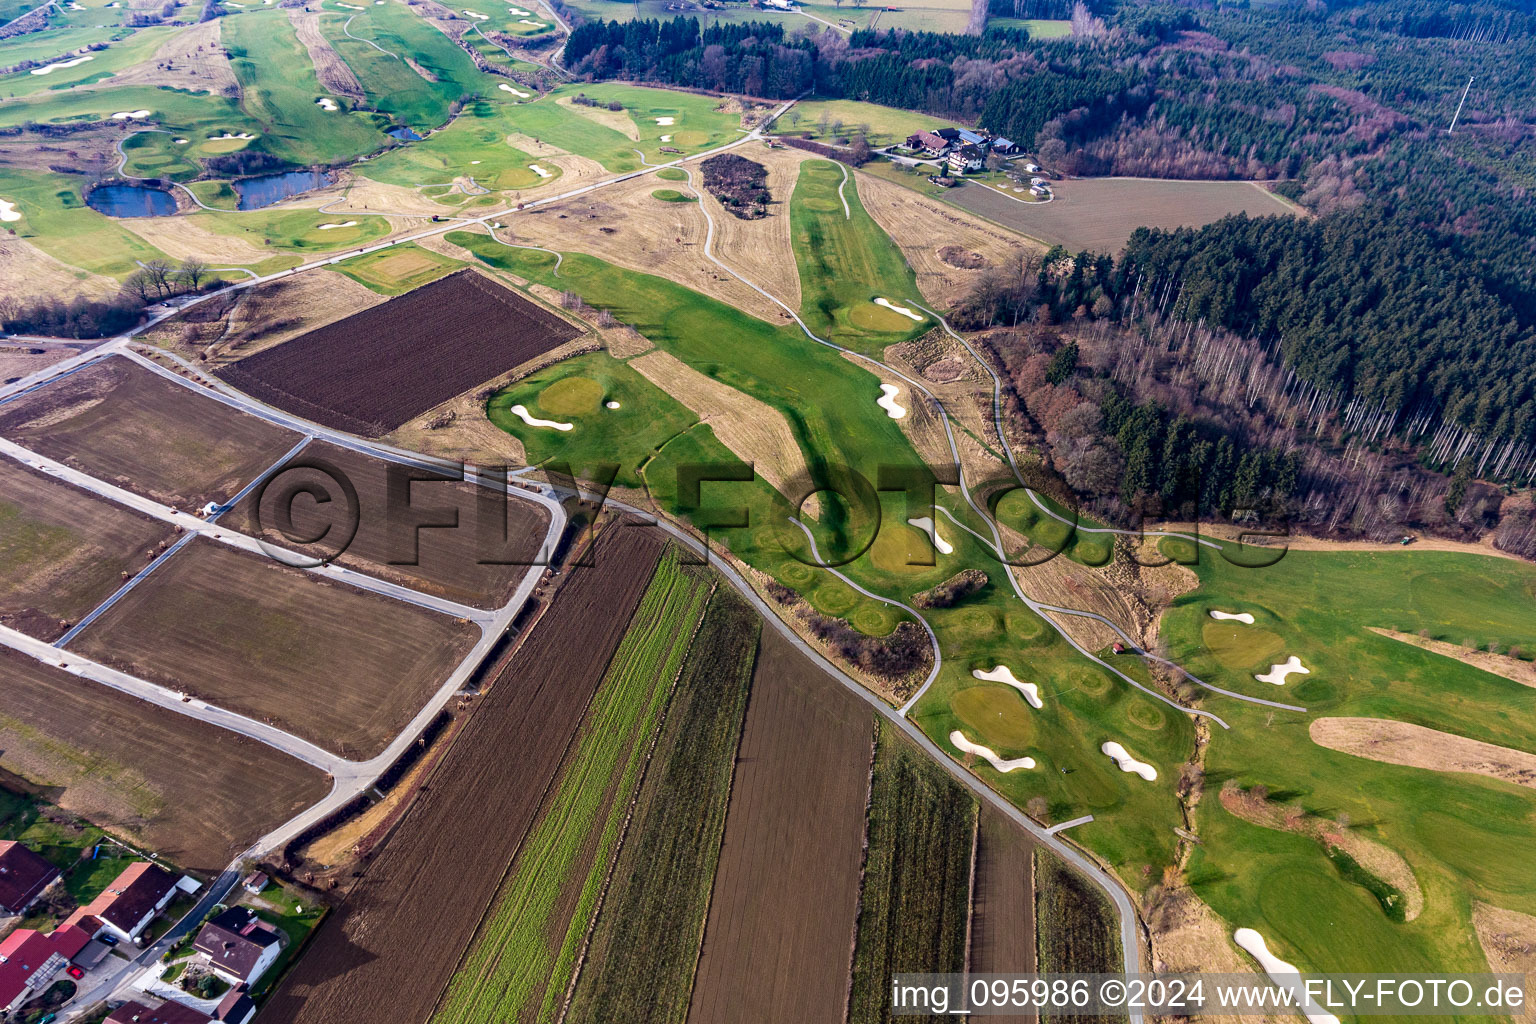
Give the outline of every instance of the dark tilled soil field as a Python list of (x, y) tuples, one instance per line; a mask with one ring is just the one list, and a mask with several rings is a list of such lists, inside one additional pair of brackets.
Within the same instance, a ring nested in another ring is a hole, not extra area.
[(14, 652), (0, 648), (0, 766), (37, 787), (52, 802), (189, 869), (216, 872), (259, 837), (323, 797), (331, 787), (323, 772), (259, 743), (43, 665)]
[(575, 569), (528, 640), (492, 688), (395, 832), (345, 901), (328, 919), (313, 945), (262, 1012), (266, 1024), (424, 1024), (443, 987), (453, 973), (526, 830), (532, 824), (544, 794), (647, 585), (663, 545), (652, 530), (618, 529), (600, 542), (596, 569)]
[[(399, 466), (323, 442), (312, 443), (219, 521), (224, 525), (318, 557), (331, 557), (337, 550), (325, 540), (309, 548), (292, 542), (321, 535), (329, 527), (342, 532), (351, 520), (341, 481), (349, 482), (357, 496), (356, 533), (336, 564), (478, 608), (504, 605), (540, 550), (549, 519), (544, 511), (527, 500), (495, 494), (489, 489)], [(324, 505), (299, 491), (314, 485), (332, 500)], [(282, 520), (291, 506), (291, 519)]]
[(0, 407), (0, 436), (130, 491), (188, 510), (211, 501), (225, 502), (301, 440), (298, 435), (167, 380), (124, 358), (111, 356)]
[(478, 638), (478, 630), (469, 623), (281, 565), (264, 557), (240, 552), (215, 541), (198, 539), (172, 556), (150, 576), (77, 636), (70, 649), (138, 676), (276, 726), (344, 756), (363, 759), (379, 753), (401, 731)]
[(382, 435), (416, 416), (577, 336), (580, 330), (477, 272), (466, 269), (242, 360), (219, 371), (231, 384), (266, 402), (330, 427), (371, 436)]
[[(989, 804), (983, 802), (977, 844), (975, 881), (972, 896), (970, 963), (972, 973), (1032, 973), (1035, 969), (1033, 862), (1035, 845), (1026, 833)], [(1027, 1024), (1035, 1018), (1030, 1015), (1008, 1015), (989, 1018), (999, 1024)]]
[(764, 629), (727, 814), (725, 831), (688, 1020), (693, 1024), (760, 1024), (765, 1021), (837, 1024), (843, 1023), (859, 887), (862, 842), (873, 731), (873, 713), (807, 660), (775, 630)]
[(0, 622), (50, 642), (113, 593), (121, 584), (123, 575), (140, 571), (174, 534), (169, 525), (114, 504), (7, 459), (0, 459)]

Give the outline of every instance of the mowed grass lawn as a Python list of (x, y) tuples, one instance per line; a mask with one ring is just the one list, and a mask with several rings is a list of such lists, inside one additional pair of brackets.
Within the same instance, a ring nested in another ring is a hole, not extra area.
[[(480, 185), (493, 189), (514, 189), (531, 187), (545, 180), (529, 167), (537, 159), (505, 142), (511, 128), (503, 105), (496, 97), (471, 102), (450, 126), (418, 142), (407, 143), (362, 165), (360, 169), (368, 177), (381, 182), (412, 187), (449, 183), (459, 176), (472, 177)], [(546, 171), (559, 171), (546, 162)]]
[[(1225, 701), (1220, 707), (1233, 729), (1214, 731), (1208, 756), (1207, 785), (1231, 779), (1243, 787), (1267, 786), (1272, 798), (1340, 822), (1400, 853), (1411, 867), (1426, 898), (1423, 914), (1412, 922), (1393, 922), (1367, 887), (1349, 882), (1313, 839), (1253, 825), (1226, 812), (1218, 800), (1203, 800), (1198, 818), (1203, 842), (1190, 863), (1190, 878), (1197, 891), (1233, 926), (1256, 927), (1277, 954), (1308, 969), (1330, 971), (1485, 970), (1470, 920), (1473, 900), (1536, 914), (1536, 878), (1528, 868), (1536, 839), (1536, 791), (1481, 776), (1391, 765), (1326, 749), (1310, 741), (1308, 724), (1317, 717), (1372, 717), (1403, 721), (1517, 749), (1536, 752), (1536, 690), (1369, 631), (1370, 626), (1417, 632), (1461, 644), (1536, 647), (1536, 569), (1507, 559), (1439, 552), (1290, 552), (1269, 568), (1242, 569), (1202, 550), (1200, 589), (1181, 597), (1163, 621), (1173, 656), (1199, 675), (1236, 690), (1306, 706), (1306, 713), (1279, 712)], [(1293, 654), (1311, 671), (1279, 687), (1252, 678)], [(1254, 625), (1213, 622), (1211, 610), (1252, 613)]]
[(389, 234), (389, 222), (384, 217), (355, 214), (326, 214), (313, 209), (272, 210), (218, 212), (202, 212), (189, 216), (189, 221), (214, 232), (239, 238), (259, 248), (299, 253), (326, 252), (362, 246)]
[(700, 570), (679, 565), (678, 547), (669, 547), (598, 690), (536, 824), (520, 848), (504, 884), (441, 999), (433, 1019), (438, 1024), (477, 1024), (486, 1020), (555, 1019), (564, 1000), (580, 944), (585, 937), (633, 795), (640, 779), (653, 733), (684, 662), (711, 591), (710, 578)]
[[(896, 245), (862, 208), (853, 177), (841, 165), (816, 159), (802, 163), (791, 201), (792, 240), (800, 275), (802, 297), (801, 316), (817, 335), (856, 350), (878, 354), (886, 345), (921, 334), (935, 326), (933, 319), (913, 306), (922, 299), (913, 273)], [(877, 303), (877, 298), (909, 311), (910, 315)]]
[[(721, 102), (718, 98), (647, 87), (608, 83), (563, 86), (536, 102), (511, 106), (506, 115), (516, 131), (600, 162), (610, 172), (628, 172), (642, 167), (637, 149), (653, 164), (675, 159), (680, 154), (660, 152), (663, 145), (690, 155), (739, 138), (740, 115), (716, 111)], [(624, 110), (592, 116), (555, 101), (582, 94), (603, 104), (616, 99)], [(633, 137), (599, 121), (598, 116), (607, 118), (616, 112), (633, 124)]]
[(461, 262), (411, 243), (406, 243), (352, 258), (335, 265), (335, 269), (378, 293), (391, 296), (398, 295), (435, 280), (461, 267)]
[(958, 123), (906, 110), (852, 100), (807, 100), (797, 104), (775, 122), (774, 131), (781, 134), (808, 134), (813, 138), (824, 138), (835, 134), (850, 135), (865, 134), (872, 145), (877, 147), (901, 143), (916, 131), (947, 127), (962, 128)]
[(159, 250), (111, 219), (87, 207), (76, 183), (68, 178), (41, 175), (0, 167), (0, 195), (16, 205), (22, 219), (7, 226), (49, 255), (72, 267), (122, 279), (137, 269), (137, 263), (164, 257)]

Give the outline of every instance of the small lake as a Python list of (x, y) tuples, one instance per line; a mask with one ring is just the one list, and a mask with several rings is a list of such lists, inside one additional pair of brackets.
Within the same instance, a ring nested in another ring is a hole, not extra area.
[(388, 132), (387, 134), (392, 137), (402, 141), (420, 141), (424, 138), (408, 127), (399, 127)]
[(87, 198), (87, 206), (111, 217), (126, 218), (168, 216), (177, 212), (177, 202), (169, 192), (140, 185), (120, 184), (111, 184), (92, 189)]
[(294, 195), (324, 186), (329, 182), (324, 171), (304, 170), (265, 175), (238, 180), (231, 183), (239, 196), (238, 210), (252, 210), (267, 207)]

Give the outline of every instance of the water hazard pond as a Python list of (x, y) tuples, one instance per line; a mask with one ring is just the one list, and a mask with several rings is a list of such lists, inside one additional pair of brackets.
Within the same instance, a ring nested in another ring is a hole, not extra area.
[(286, 172), (236, 180), (232, 184), (239, 197), (238, 210), (260, 209), (274, 204), (299, 193), (322, 187), (329, 182), (324, 171), (304, 170)]
[(167, 216), (175, 213), (177, 209), (176, 200), (169, 192), (145, 186), (125, 184), (108, 184), (91, 190), (87, 198), (87, 203), (91, 208), (109, 216), (123, 218)]

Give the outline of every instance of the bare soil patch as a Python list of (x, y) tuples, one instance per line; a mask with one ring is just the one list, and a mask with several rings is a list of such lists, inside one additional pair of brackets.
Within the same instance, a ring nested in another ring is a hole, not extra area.
[(1385, 628), (1371, 627), (1372, 632), (1464, 663), (1529, 687), (1536, 687), (1536, 665), (1507, 655), (1496, 654), (1446, 642), (1426, 638)]
[[(973, 883), (968, 962), (971, 973), (1032, 973), (1036, 970), (1033, 872), (1034, 844), (1025, 832), (985, 801), (981, 806)], [(999, 1016), (998, 1021), (1023, 1024), (1034, 1019), (1028, 1015)]]
[(984, 269), (990, 265), (986, 257), (980, 253), (968, 250), (961, 246), (955, 245), (944, 245), (937, 250), (937, 254), (942, 261), (955, 268), (967, 270), (977, 270)]
[(320, 85), (331, 93), (356, 100), (364, 99), (365, 94), (360, 82), (321, 32), (319, 25), (320, 12), (306, 9), (290, 8), (287, 13), (299, 41), (304, 45), (316, 72)]
[(9, 384), (76, 354), (77, 350), (62, 346), (30, 346), (20, 344), (0, 346), (0, 384)]
[(377, 437), (449, 399), (577, 336), (579, 330), (475, 270), (462, 270), (398, 297), (228, 366), (220, 372), (227, 381), (267, 402), (332, 427)]
[(94, 363), (4, 406), (0, 414), (0, 433), (19, 444), (118, 486), (172, 506), (195, 509), (208, 501), (226, 501), (298, 442), (298, 435), (169, 380), (125, 358), (115, 356)]
[(221, 40), (221, 23), (218, 18), (183, 29), (169, 38), (146, 62), (115, 73), (111, 79), (113, 87), (130, 84), (180, 89), (232, 97), (240, 96), (240, 87)]
[(1536, 754), (1483, 742), (1441, 731), (1392, 720), (1368, 718), (1317, 718), (1309, 725), (1309, 734), (1313, 742), (1330, 749), (1383, 762), (1438, 771), (1477, 774), (1536, 789)]
[(406, 603), (385, 598), (201, 538), (180, 551), (79, 635), (71, 649), (140, 677), (270, 724), (350, 758), (375, 756), (401, 731), (472, 645), (477, 633), (473, 626)]
[(318, 932), (310, 949), (263, 1011), (266, 1019), (284, 1024), (375, 1024), (382, 1020), (420, 1022), (428, 1020), (537, 811), (589, 701), (647, 586), (663, 546), (654, 531), (620, 527), (600, 543), (596, 568), (572, 570), (552, 605), (485, 698), (398, 827), (349, 894)]
[(793, 1021), (799, 1024), (842, 1024), (850, 968), (859, 886), (863, 826), (873, 734), (871, 713), (817, 668), (775, 630), (764, 630), (726, 820), (726, 827), (688, 1019), (691, 1023)]
[[(272, 482), (252, 492), (219, 523), (322, 558), (335, 553), (334, 547), (296, 545), (292, 540), (320, 536), (329, 528), (341, 534), (352, 514), (338, 481), (350, 483), (357, 496), (355, 536), (336, 564), (461, 603), (489, 609), (504, 604), (538, 555), (548, 523), (547, 515), (533, 503), (463, 481), (395, 464), (323, 442), (312, 442), (272, 477)], [(306, 497), (295, 501), (290, 512), (286, 495), (291, 489), (312, 487), (332, 496), (325, 505)]]
[(323, 772), (250, 739), (146, 703), (31, 660), (10, 650), (0, 650), (0, 683), (6, 696), (0, 708), (0, 766), (38, 787), (49, 800), (190, 870), (217, 871), (262, 835), (323, 797), (331, 787)]
[(124, 577), (143, 569), (165, 546), (174, 530), (167, 524), (106, 501), (7, 459), (0, 461), (0, 622), (41, 639), (52, 641), (118, 589)]

